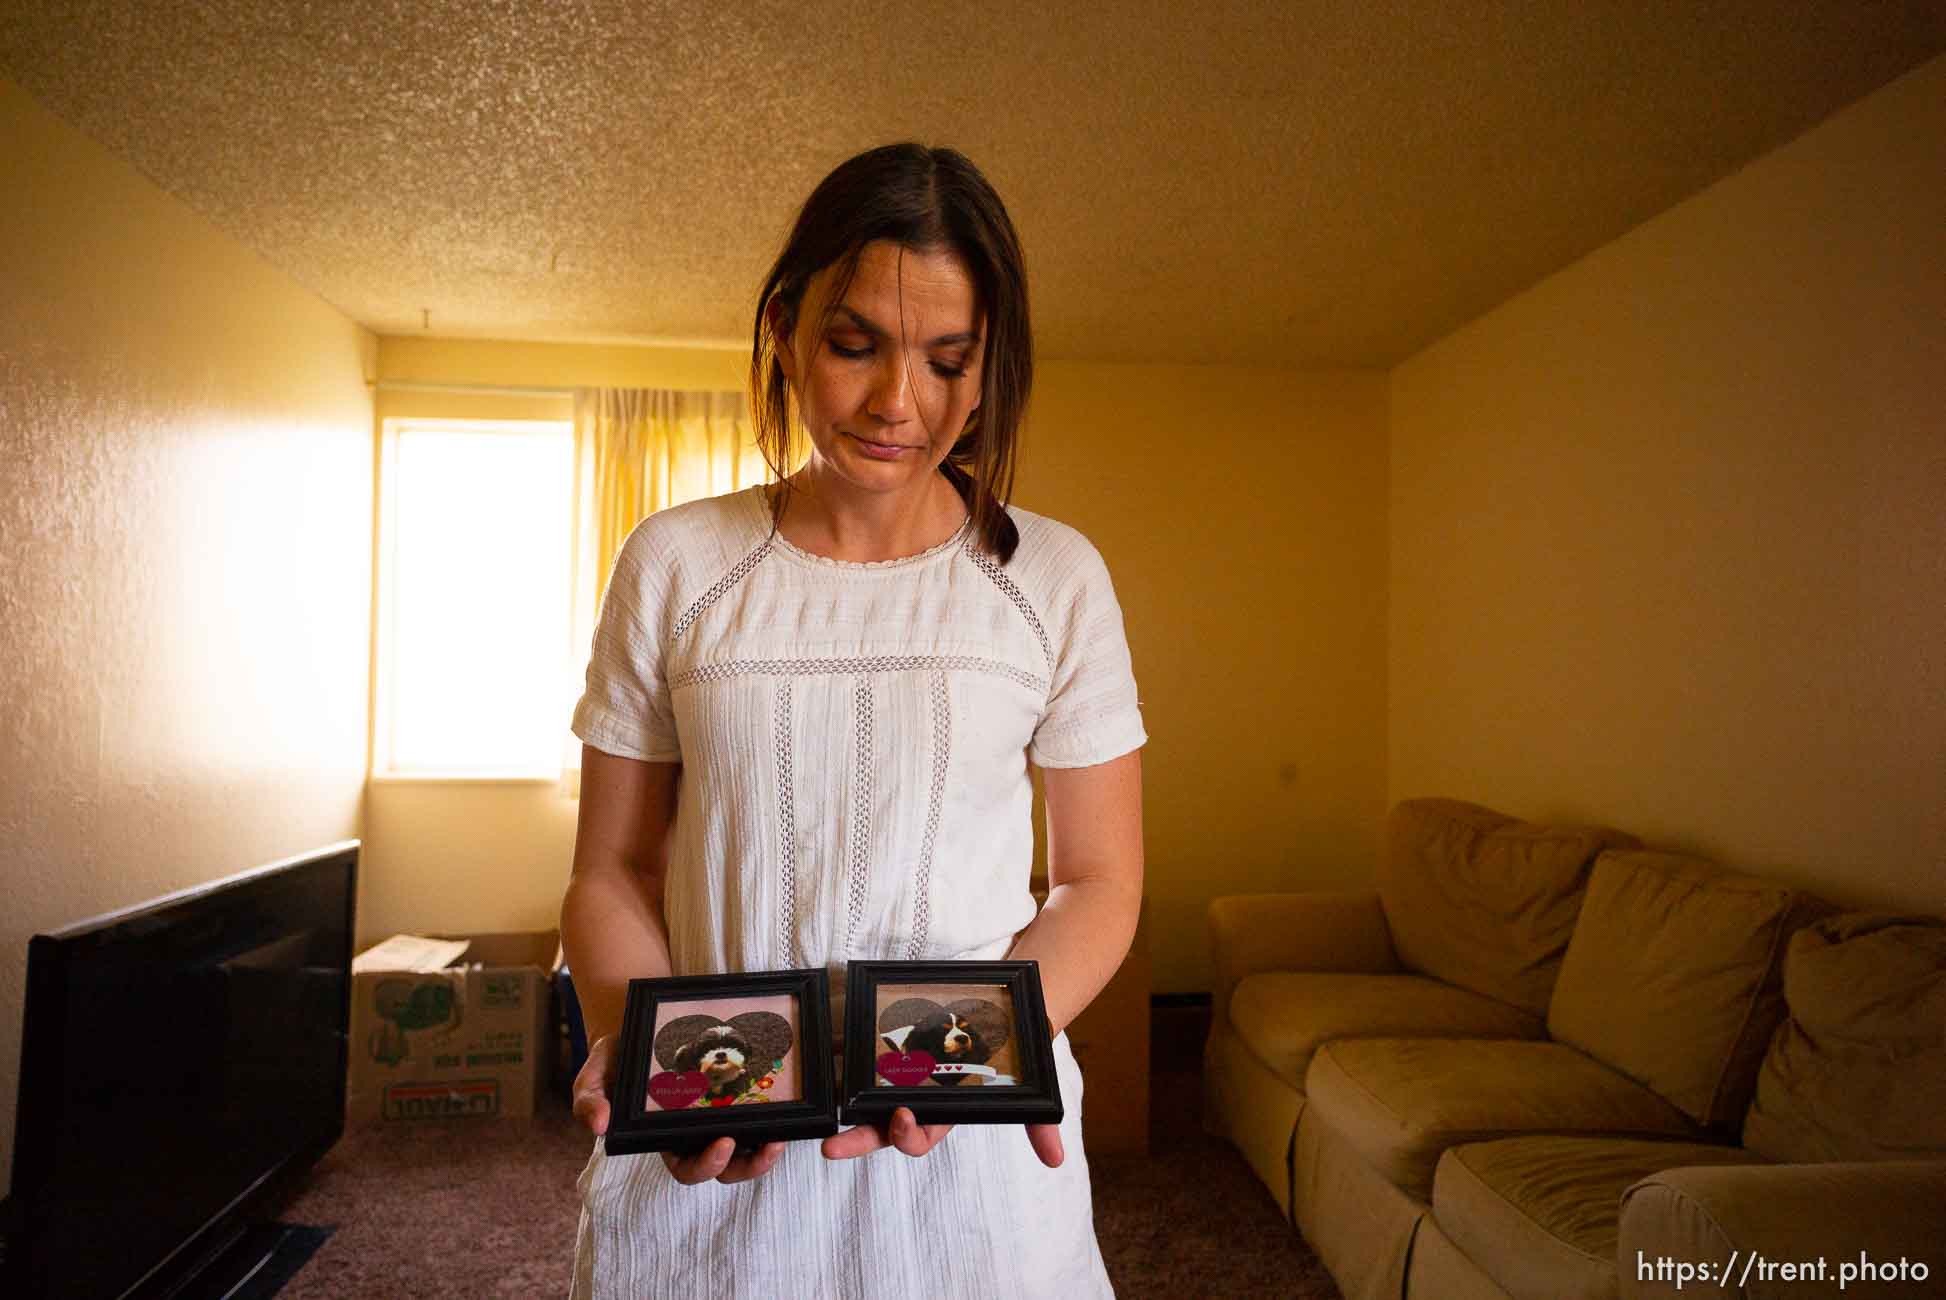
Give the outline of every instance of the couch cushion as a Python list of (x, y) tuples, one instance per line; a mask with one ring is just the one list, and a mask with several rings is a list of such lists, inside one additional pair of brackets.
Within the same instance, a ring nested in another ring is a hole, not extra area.
[(1946, 918), (1854, 913), (1826, 919), (1793, 935), (1786, 958), (1784, 988), (1790, 1016), (1772, 1039), (1743, 1130), (1746, 1145), (1781, 1162), (1892, 1160), (1946, 1154)]
[(1437, 1165), (1433, 1195), (1433, 1214), (1449, 1238), (1516, 1300), (1613, 1300), (1617, 1293), (1616, 1248), (1622, 1192), (1638, 1180), (1663, 1170), (1694, 1165), (1764, 1163), (1760, 1157), (1736, 1147), (1716, 1144), (1583, 1137), (1533, 1136), (1449, 1148)]
[(1395, 948), (1405, 967), (1544, 1016), (1595, 857), (1605, 847), (1635, 847), (1634, 838), (1613, 830), (1532, 825), (1476, 805), (1445, 798), (1403, 800), (1389, 815), (1377, 882)]
[(1700, 859), (1652, 852), (1607, 852), (1597, 864), (1548, 1012), (1549, 1033), (1647, 1085), (1705, 1125), (1728, 1126), (1741, 1121), (1767, 1043), (1782, 1015), (1781, 961), (1790, 933), (1822, 909), (1815, 901), (1774, 881), (1724, 870)]
[[(1682, 1167), (1650, 1175), (1628, 1188), (1621, 1205), (1617, 1261), (1637, 1261), (1637, 1273), (1620, 1276), (1623, 1296), (1687, 1300), (1711, 1293), (1692, 1275), (1686, 1290), (1667, 1273), (1641, 1263), (1661, 1259), (1716, 1263), (1715, 1294), (1747, 1300), (1939, 1300), (1946, 1292), (1940, 1269), (1941, 1207), (1946, 1207), (1946, 1160)], [(1722, 1267), (1734, 1256), (1740, 1261), (1734, 1283), (1722, 1280)], [(1848, 1285), (1842, 1271), (1848, 1267), (1861, 1274)], [(1778, 1268), (1787, 1261), (1805, 1266), (1805, 1272)]]
[(1330, 1042), (1317, 1051), (1306, 1077), (1307, 1107), (1353, 1144), (1376, 1170), (1422, 1202), (1430, 1197), (1435, 1167), (1446, 1148), (1470, 1142), (1535, 1133), (1697, 1137), (1696, 1129), (1679, 1110), (1649, 1090), (1562, 1043), (1511, 1040), (1355, 1039)]
[(1541, 1019), (1493, 999), (1422, 976), (1278, 972), (1253, 975), (1240, 982), (1229, 1008), (1232, 1025), (1257, 1056), (1293, 1087), (1300, 1088), (1314, 1052), (1325, 1042), (1344, 1037), (1543, 1038)]

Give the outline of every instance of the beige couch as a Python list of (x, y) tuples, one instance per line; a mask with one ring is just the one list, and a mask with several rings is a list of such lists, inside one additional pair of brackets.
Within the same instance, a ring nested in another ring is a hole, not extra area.
[(1946, 919), (1845, 914), (1774, 881), (1648, 850), (1619, 830), (1530, 825), (1457, 800), (1410, 800), (1392, 811), (1375, 892), (1223, 897), (1209, 909), (1218, 982), (1205, 1068), (1208, 1126), (1232, 1139), (1338, 1280), (1348, 1300), (1837, 1294), (1841, 1269), (1896, 1270), (1851, 1282), (1845, 1294), (1946, 1296)]

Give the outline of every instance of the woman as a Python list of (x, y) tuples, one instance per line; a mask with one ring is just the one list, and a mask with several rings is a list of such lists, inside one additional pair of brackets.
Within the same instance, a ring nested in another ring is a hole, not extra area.
[[(636, 528), (615, 564), (573, 730), (585, 743), (580, 823), (561, 928), (593, 1042), (574, 1110), (599, 1135), (629, 977), (827, 966), (839, 991), (848, 960), (1030, 958), (1039, 961), (1067, 1117), (1060, 1126), (921, 1126), (902, 1108), (888, 1125), (738, 1155), (728, 1137), (691, 1156), (605, 1158), (599, 1142), (584, 1177), (575, 1295), (609, 1297), (715, 1294), (925, 1298), (1111, 1294), (1094, 1239), (1086, 1164), (1080, 1153), (1080, 1078), (1062, 1031), (1118, 968), (1133, 935), (1141, 895), (1140, 718), (1119, 609), (1102, 559), (1077, 531), (1005, 504), (1031, 371), (1026, 284), (1017, 238), (997, 195), (961, 154), (907, 144), (872, 150), (841, 165), (810, 196), (758, 300), (752, 369), (759, 443), (780, 474), (808, 436), (808, 460), (779, 484), (661, 511)], [(1030, 763), (1043, 770), (1051, 893), (1037, 914), (1028, 884), (1032, 853)]]

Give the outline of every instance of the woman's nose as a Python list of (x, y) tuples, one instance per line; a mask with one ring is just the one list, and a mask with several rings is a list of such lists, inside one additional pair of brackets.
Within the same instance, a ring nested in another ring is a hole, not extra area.
[(907, 361), (902, 355), (888, 352), (887, 360), (878, 370), (870, 397), (869, 410), (890, 424), (909, 418), (911, 401), (911, 385)]

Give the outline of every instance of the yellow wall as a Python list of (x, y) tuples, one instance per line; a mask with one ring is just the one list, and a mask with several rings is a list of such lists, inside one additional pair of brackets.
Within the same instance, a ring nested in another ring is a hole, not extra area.
[(30, 935), (358, 834), (365, 756), (371, 514), (371, 402), (363, 380), (375, 340), (0, 80), (0, 463), (0, 709), (9, 737), (0, 759), (0, 828), (5, 828), (0, 950), (0, 1166), (10, 1165), (26, 945)]
[[(1204, 904), (1216, 893), (1356, 881), (1369, 876), (1383, 804), (1385, 412), (1382, 374), (1305, 375), (1250, 369), (1134, 367), (1051, 362), (1041, 366), (1025, 438), (1017, 502), (1082, 528), (1105, 553), (1122, 597), (1151, 739), (1145, 754), (1151, 917), (1158, 990), (1205, 987)], [(553, 925), (571, 854), (575, 808), (548, 783), (376, 782), (368, 795), (368, 887), (360, 926), (369, 940), (400, 929), (462, 930)], [(747, 354), (381, 339), (380, 372), (387, 380), (522, 387), (594, 383), (741, 388)], [(566, 400), (381, 391), (379, 415), (565, 418)]]
[(1037, 376), (1017, 501), (1082, 529), (1105, 555), (1122, 601), (1150, 743), (1143, 750), (1153, 988), (1164, 993), (1208, 988), (1206, 903), (1227, 893), (1347, 886), (1370, 879), (1384, 807), (1386, 411), (1381, 373), (1311, 374), (1242, 368), (1126, 366), (1055, 362)]
[[(384, 382), (520, 387), (631, 386), (697, 391), (743, 390), (750, 360), (748, 350), (561, 344), (387, 336), (381, 340), (379, 375)], [(406, 394), (386, 393), (386, 402), (399, 401)], [(572, 412), (564, 397), (559, 408), (564, 417)]]
[(1817, 884), (1841, 900), (1946, 908), (1946, 237), (1946, 59), (1933, 61), (1399, 366), (1392, 378), (1390, 795), (1463, 795), (1523, 816), (1602, 819), (1666, 843)]

